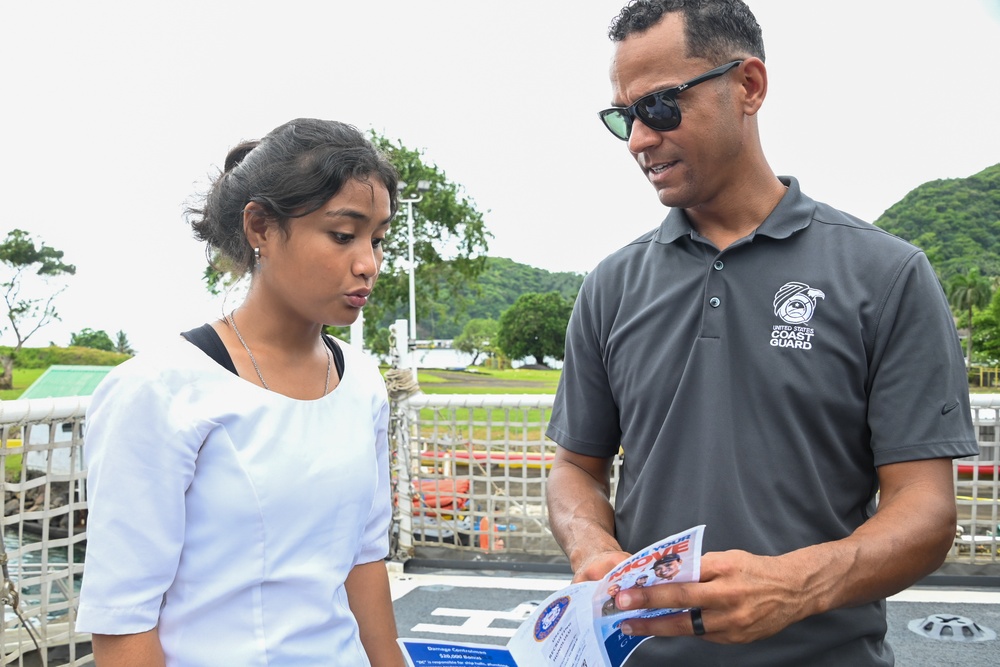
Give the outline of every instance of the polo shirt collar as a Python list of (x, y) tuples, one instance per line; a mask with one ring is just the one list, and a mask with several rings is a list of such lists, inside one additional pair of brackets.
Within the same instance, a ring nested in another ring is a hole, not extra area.
[[(789, 176), (778, 176), (779, 180), (787, 187), (787, 191), (773, 211), (754, 232), (749, 235), (751, 239), (758, 234), (778, 239), (785, 238), (808, 226), (812, 219), (815, 208), (815, 201), (802, 193), (796, 178)], [(683, 209), (673, 207), (661, 224), (657, 233), (656, 242), (664, 244), (669, 244), (685, 236), (696, 237), (697, 235)]]

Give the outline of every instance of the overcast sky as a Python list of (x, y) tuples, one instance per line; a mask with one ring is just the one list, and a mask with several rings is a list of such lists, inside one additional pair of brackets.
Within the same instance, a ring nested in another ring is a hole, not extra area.
[[(67, 345), (71, 333), (87, 327), (125, 333), (139, 351), (221, 314), (221, 303), (208, 297), (201, 281), (205, 253), (181, 217), (184, 206), (238, 141), (261, 136), (291, 118), (309, 116), (342, 120), (419, 148), (475, 201), (494, 237), (489, 253), (550, 270), (588, 272), (604, 255), (658, 224), (666, 213), (622, 144), (601, 127), (595, 112), (609, 103), (607, 26), (622, 0), (476, 2), (472, 0), (421, 0), (281, 2), (187, 0), (159, 3), (67, 2), (4, 2), (0, 8), (4, 135), (3, 234), (22, 228), (64, 253), (78, 271), (56, 303), (63, 320), (36, 333), (28, 346)], [(857, 0), (748, 0), (764, 30), (770, 91), (759, 116), (765, 151), (775, 172), (797, 176), (805, 193), (870, 221), (925, 181), (968, 176), (1000, 161), (1000, 88), (996, 84), (996, 50), (1000, 40), (1000, 0)], [(0, 344), (14, 344), (7, 331)]]

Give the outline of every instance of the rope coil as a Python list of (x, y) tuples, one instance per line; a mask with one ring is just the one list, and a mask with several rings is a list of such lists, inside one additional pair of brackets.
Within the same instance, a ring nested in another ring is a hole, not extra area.
[(412, 373), (409, 369), (391, 368), (386, 371), (384, 375), (387, 391), (391, 399), (396, 400), (402, 400), (420, 391), (419, 385), (413, 377)]

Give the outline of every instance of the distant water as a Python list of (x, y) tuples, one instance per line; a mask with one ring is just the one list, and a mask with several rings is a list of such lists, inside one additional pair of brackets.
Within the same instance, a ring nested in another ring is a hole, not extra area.
[[(415, 352), (417, 356), (417, 367), (422, 368), (447, 369), (466, 369), (472, 362), (474, 356), (454, 349), (442, 348), (418, 349)], [(562, 362), (546, 357), (546, 363), (552, 368), (557, 369), (562, 367)], [(514, 361), (512, 367), (517, 368), (533, 362), (533, 357), (529, 359)], [(484, 356), (480, 355), (479, 362), (483, 360)]]
[(471, 364), (474, 356), (455, 349), (439, 348), (434, 349), (418, 349), (414, 351), (417, 358), (417, 366), (423, 368), (435, 368), (439, 369), (454, 368), (465, 368)]
[[(40, 593), (40, 587), (36, 585), (27, 587), (19, 586), (22, 599), (22, 605), (29, 605), (38, 604), (38, 597)], [(8, 526), (3, 537), (5, 549), (9, 555), (19, 547), (16, 528)], [(62, 547), (48, 549), (48, 564), (56, 566), (67, 563), (67, 549)], [(31, 551), (24, 555), (24, 561), (25, 569), (35, 573), (42, 562), (42, 556), (40, 551)], [(8, 565), (12, 581), (16, 583), (21, 580), (21, 562), (16, 558), (12, 557)], [(82, 563), (86, 548), (78, 545), (74, 550), (74, 562)], [(54, 602), (64, 598), (58, 586), (53, 586), (50, 593), (50, 599)], [(35, 543), (40, 541), (40, 537), (24, 534), (25, 543)], [(81, 578), (78, 574), (74, 579), (74, 588), (77, 593), (80, 587)], [(6, 615), (6, 621), (10, 623), (14, 622), (15, 616), (8, 608)], [(62, 611), (48, 615), (50, 620), (66, 614)]]

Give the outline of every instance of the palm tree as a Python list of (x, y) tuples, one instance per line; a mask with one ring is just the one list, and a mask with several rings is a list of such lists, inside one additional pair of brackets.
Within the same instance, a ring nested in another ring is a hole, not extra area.
[(956, 311), (968, 314), (968, 324), (969, 334), (967, 338), (967, 355), (966, 362), (968, 371), (971, 365), (973, 341), (973, 310), (984, 308), (990, 303), (992, 295), (992, 282), (990, 278), (980, 274), (978, 267), (973, 267), (965, 274), (955, 274), (948, 283), (947, 294), (949, 302)]
[(120, 330), (116, 335), (115, 351), (121, 353), (132, 355), (134, 355), (134, 351), (130, 344), (124, 331)]

